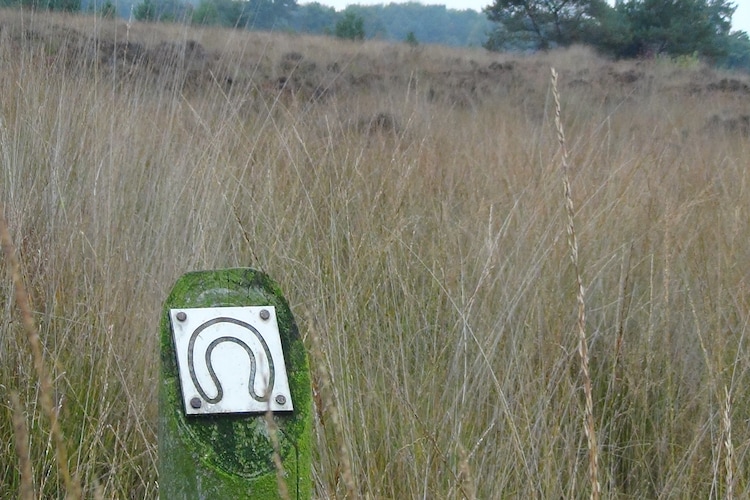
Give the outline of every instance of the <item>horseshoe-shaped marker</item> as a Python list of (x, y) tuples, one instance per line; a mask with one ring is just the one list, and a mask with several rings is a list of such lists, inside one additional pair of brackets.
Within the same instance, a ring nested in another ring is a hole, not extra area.
[[(186, 414), (241, 413), (275, 411), (292, 411), (293, 407), (275, 312), (273, 306), (257, 307), (235, 307), (180, 309), (171, 309), (170, 313), (179, 375)], [(216, 366), (220, 367), (218, 375)]]

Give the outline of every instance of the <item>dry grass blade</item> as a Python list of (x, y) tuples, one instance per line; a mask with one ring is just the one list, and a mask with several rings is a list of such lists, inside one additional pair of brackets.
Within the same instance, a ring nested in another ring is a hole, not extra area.
[(44, 363), (43, 352), (43, 347), (33, 318), (29, 299), (23, 282), (20, 263), (16, 255), (16, 251), (7, 225), (4, 206), (0, 205), (0, 240), (5, 258), (9, 265), (14, 286), (16, 302), (20, 311), (23, 325), (33, 357), (35, 370), (40, 384), (39, 396), (42, 409), (49, 420), (51, 437), (54, 443), (57, 462), (69, 498), (74, 500), (82, 497), (80, 485), (77, 480), (71, 476), (68, 464), (67, 446), (56, 413), (52, 398), (53, 390), (51, 379)]
[(458, 448), (460, 460), (459, 474), (459, 478), (461, 486), (461, 490), (465, 493), (467, 500), (473, 500), (477, 499), (474, 484), (474, 480), (469, 462), (469, 458), (463, 446), (459, 443)]
[[(442, 450), (433, 432), (428, 429), (424, 422), (408, 399), (409, 398), (403, 398), (421, 429), (423, 436), (429, 441), (438, 457), (442, 460), (453, 479), (455, 485), (461, 493), (462, 497), (468, 500), (473, 500), (475, 497), (472, 486), (471, 475), (466, 473), (469, 471), (468, 464), (468, 460), (465, 456), (465, 453), (461, 453), (461, 458), (459, 474), (456, 473), (451, 466), (447, 453)], [(459, 449), (463, 452), (463, 448)]]
[(36, 498), (34, 490), (32, 471), (28, 444), (29, 440), (29, 435), (25, 420), (23, 409), (17, 393), (12, 390), (9, 396), (13, 411), (13, 424), (16, 452), (18, 458), (20, 473), (20, 486), (18, 496), (19, 500), (33, 500)]
[(269, 436), (273, 450), (272, 458), (276, 472), (279, 497), (283, 500), (289, 500), (290, 497), (285, 477), (286, 476), (280, 454), (278, 436), (278, 427), (273, 418), (273, 413), (270, 407), (270, 396), (268, 409), (265, 413), (265, 420)]
[(725, 470), (726, 474), (725, 479), (725, 499), (730, 500), (734, 498), (734, 472), (733, 457), (734, 453), (731, 430), (731, 395), (726, 385), (724, 389), (725, 395), (725, 403), (722, 415), (722, 421), (725, 438), (724, 437), (725, 455)]
[(578, 244), (575, 230), (574, 217), (574, 206), (569, 177), (568, 155), (561, 117), (561, 109), (559, 93), (557, 85), (557, 71), (552, 67), (551, 72), (551, 82), (555, 105), (555, 123), (562, 154), (562, 172), (566, 210), (568, 221), (567, 229), (569, 246), (576, 277), (578, 313), (577, 315), (578, 347), (583, 377), (585, 400), (585, 420), (584, 429), (587, 440), (589, 452), (589, 478), (591, 485), (591, 499), (595, 500), (600, 497), (600, 485), (598, 477), (598, 448), (594, 422), (593, 409), (592, 386), (589, 365), (589, 359), (585, 327), (586, 320), (585, 299), (585, 290), (583, 285), (578, 256)]
[[(312, 343), (311, 356), (315, 366), (315, 371), (321, 383), (319, 389), (321, 394), (325, 412), (330, 416), (338, 442), (338, 458), (340, 463), (341, 475), (346, 491), (346, 498), (357, 498), (356, 487), (353, 479), (351, 463), (348, 448), (345, 441), (344, 434), (337, 407), (333, 401), (331, 381), (328, 372), (325, 367), (324, 358), (319, 338), (313, 328), (311, 327), (310, 338)], [(312, 326), (312, 323), (308, 316), (306, 323)]]

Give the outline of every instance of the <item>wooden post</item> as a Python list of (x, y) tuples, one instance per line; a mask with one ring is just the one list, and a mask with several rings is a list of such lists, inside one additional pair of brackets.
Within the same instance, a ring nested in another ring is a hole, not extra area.
[(309, 499), (312, 495), (311, 462), (312, 415), (311, 408), (311, 384), (307, 356), (288, 304), (275, 282), (262, 272), (246, 268), (188, 273), (179, 279), (165, 302), (161, 320), (161, 376), (159, 392), (159, 492), (162, 500), (195, 499), (281, 499), (266, 413), (272, 411), (287, 491), (291, 499)]

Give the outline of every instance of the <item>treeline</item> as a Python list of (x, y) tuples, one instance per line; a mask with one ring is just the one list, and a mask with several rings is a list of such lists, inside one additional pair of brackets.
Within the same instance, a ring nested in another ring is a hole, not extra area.
[(595, 47), (599, 52), (618, 58), (650, 57), (665, 56), (708, 61), (720, 66), (750, 70), (750, 39), (746, 32), (731, 30), (736, 4), (729, 0), (617, 0), (613, 7), (604, 0), (497, 0), (484, 10), (489, 18), (496, 25), (484, 46), (491, 50), (540, 50), (574, 44), (583, 44)]
[[(239, 2), (232, 0), (199, 0), (192, 17), (192, 23), (305, 33), (334, 35), (341, 32), (341, 26), (354, 22), (361, 22), (365, 39), (375, 38), (387, 40), (420, 42), (458, 46), (481, 46), (486, 40), (492, 24), (484, 14), (471, 10), (460, 10), (448, 9), (444, 6), (430, 6), (413, 3), (368, 6), (352, 5), (340, 12), (316, 2), (303, 5), (292, 5), (288, 3), (252, 0), (248, 2)], [(274, 8), (262, 9), (263, 3), (274, 4)], [(238, 16), (238, 6), (244, 6), (244, 14)]]
[(424, 5), (414, 2), (410, 3), (368, 6), (352, 5), (341, 11), (316, 2), (299, 6), (296, 0), (122, 0), (115, 3), (111, 0), (0, 0), (0, 7), (19, 6), (58, 11), (74, 11), (95, 12), (103, 15), (157, 22), (182, 22), (196, 25), (219, 26), (242, 29), (328, 35), (352, 33), (350, 25), (361, 23), (362, 32), (356, 31), (354, 38), (377, 39), (458, 46), (482, 46), (493, 26), (485, 14), (468, 9), (462, 10), (448, 9), (444, 6)]
[[(399, 41), (409, 40), (413, 42), (449, 45), (454, 46), (480, 46), (484, 44), (493, 26), (485, 14), (469, 9), (461, 10), (449, 9), (442, 5), (424, 5), (414, 2), (409, 3), (367, 6), (351, 5), (341, 12), (335, 12), (332, 8), (322, 7), (327, 10), (330, 22), (335, 26), (339, 16), (350, 14), (363, 19), (366, 38), (376, 38)], [(303, 10), (319, 4), (300, 6), (299, 12), (302, 18), (308, 17)], [(300, 26), (300, 31), (317, 32), (309, 29), (305, 26)]]

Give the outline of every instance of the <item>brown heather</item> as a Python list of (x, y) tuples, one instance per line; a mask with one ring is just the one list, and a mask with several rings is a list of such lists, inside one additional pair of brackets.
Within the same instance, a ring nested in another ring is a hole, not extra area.
[[(22, 278), (14, 281), (11, 261), (0, 263), (0, 498), (76, 496), (79, 482), (86, 498), (154, 498), (158, 492), (156, 432), (157, 328), (162, 302), (175, 280), (187, 270), (253, 265), (278, 280), (306, 332), (320, 391), (313, 477), (318, 498), (585, 498), (593, 494), (588, 429), (595, 433), (596, 474), (603, 498), (746, 498), (750, 492), (750, 358), (747, 337), (750, 321), (750, 78), (684, 61), (655, 60), (613, 63), (580, 48), (528, 57), (372, 41), (355, 44), (324, 38), (103, 21), (93, 18), (2, 11), (0, 15), (0, 198)], [(560, 192), (560, 152), (549, 72), (554, 65), (565, 133), (571, 201)], [(588, 409), (581, 364), (579, 290), (585, 289), (585, 340), (592, 407)], [(570, 262), (566, 206), (574, 207), (579, 269)], [(27, 290), (28, 310), (15, 299), (18, 282)], [(39, 336), (39, 357), (29, 327)]]

